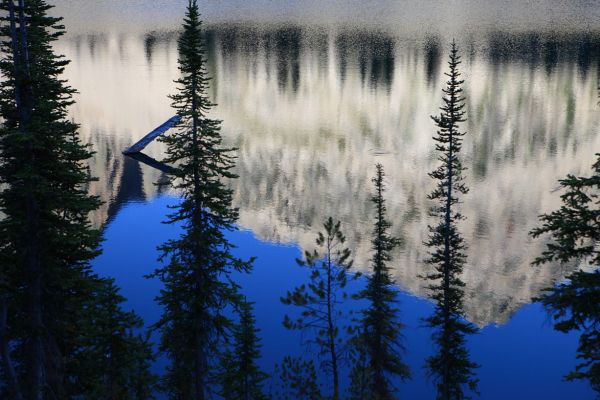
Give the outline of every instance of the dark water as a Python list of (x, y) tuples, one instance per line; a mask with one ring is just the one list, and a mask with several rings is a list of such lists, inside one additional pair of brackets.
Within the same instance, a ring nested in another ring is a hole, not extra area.
[[(369, 201), (374, 164), (381, 161), (388, 173), (389, 207), (394, 233), (403, 239), (403, 247), (395, 254), (394, 277), (402, 291), (403, 318), (407, 325), (406, 354), (416, 378), (400, 387), (409, 398), (433, 398), (433, 389), (420, 367), (431, 350), (428, 332), (420, 322), (432, 309), (418, 274), (423, 273), (428, 219), (426, 197), (433, 185), (426, 173), (436, 164), (431, 137), (435, 130), (429, 117), (439, 106), (449, 40), (454, 37), (462, 49), (468, 122), (463, 154), (470, 193), (464, 197), (463, 210), (468, 219), (460, 225), (470, 249), (465, 270), (466, 318), (483, 328), (469, 342), (473, 358), (480, 365), (482, 399), (593, 399), (587, 383), (565, 383), (561, 377), (574, 367), (577, 336), (556, 333), (533, 297), (577, 267), (530, 267), (530, 262), (541, 250), (544, 241), (532, 241), (527, 234), (537, 223), (537, 216), (558, 206), (557, 180), (568, 173), (586, 174), (600, 146), (598, 92), (600, 56), (600, 30), (592, 25), (593, 5), (558, 3), (541, 14), (526, 7), (494, 16), (495, 5), (485, 12), (478, 2), (462, 2), (471, 12), (469, 20), (436, 25), (436, 17), (415, 6), (412, 17), (399, 13), (393, 2), (377, 2), (375, 9), (343, 14), (344, 7), (327, 2), (329, 17), (325, 23), (307, 23), (307, 16), (319, 9), (311, 3), (303, 10), (275, 1), (273, 18), (254, 16), (252, 22), (227, 22), (225, 5), (208, 9), (219, 23), (209, 25), (207, 36), (216, 117), (222, 119), (226, 142), (239, 148), (238, 179), (232, 183), (242, 231), (233, 235), (241, 254), (259, 256), (253, 274), (240, 278), (248, 298), (257, 302), (257, 317), (264, 336), (264, 366), (268, 369), (291, 349), (298, 351), (296, 336), (284, 331), (280, 322), (285, 310), (277, 299), (304, 278), (293, 260), (313, 245), (315, 235), (328, 215), (341, 220), (360, 271), (368, 267), (371, 212)], [(160, 224), (177, 193), (158, 193), (156, 185), (163, 172), (120, 154), (122, 150), (173, 115), (167, 96), (175, 91), (173, 81), (177, 76), (177, 12), (165, 12), (155, 25), (149, 22), (165, 6), (159, 3), (128, 23), (121, 17), (110, 18), (110, 8), (99, 10), (98, 20), (110, 20), (111, 24), (86, 23), (79, 13), (69, 17), (74, 29), (57, 46), (72, 61), (66, 76), (79, 93), (72, 114), (97, 152), (91, 168), (100, 179), (91, 189), (107, 202), (93, 217), (96, 226), (105, 226), (104, 254), (94, 263), (100, 273), (116, 277), (131, 305), (151, 323), (161, 311), (152, 301), (160, 286), (142, 277), (156, 267), (156, 245), (177, 234), (177, 229)], [(157, 142), (146, 148), (146, 155), (160, 160), (163, 149)], [(139, 2), (129, 1), (127, 10), (141, 10)], [(395, 18), (407, 26), (390, 28)], [(528, 25), (525, 20), (528, 12), (537, 17)]]

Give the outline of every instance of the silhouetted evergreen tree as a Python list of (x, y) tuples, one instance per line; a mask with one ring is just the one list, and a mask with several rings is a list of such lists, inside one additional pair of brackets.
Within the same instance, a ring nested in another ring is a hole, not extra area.
[(64, 392), (64, 370), (71, 354), (66, 354), (70, 347), (68, 330), (77, 327), (75, 318), (81, 315), (79, 299), (87, 296), (85, 283), (89, 278), (89, 261), (96, 255), (99, 236), (90, 226), (87, 215), (98, 206), (98, 199), (87, 194), (87, 186), (91, 180), (85, 162), (90, 156), (90, 150), (80, 142), (76, 125), (68, 120), (67, 111), (74, 91), (59, 77), (68, 61), (54, 54), (51, 44), (64, 33), (59, 19), (47, 15), (49, 7), (44, 0), (14, 1), (6, 0), (0, 6), (7, 17), (1, 29), (3, 58), (0, 67), (3, 77), (0, 95), (0, 112), (4, 120), (0, 130), (0, 186), (5, 187), (0, 195), (0, 209), (5, 217), (0, 223), (0, 236), (3, 240), (4, 265), (10, 293), (3, 297), (10, 300), (5, 309), (12, 345), (3, 354), (5, 361), (18, 356), (19, 376), (10, 377), (11, 396), (15, 398), (41, 399), (51, 391), (58, 395)]
[(535, 265), (551, 263), (578, 263), (581, 268), (570, 275), (567, 281), (546, 290), (538, 300), (544, 305), (555, 321), (555, 329), (564, 332), (581, 331), (576, 357), (581, 360), (574, 371), (567, 375), (566, 380), (587, 379), (595, 390), (600, 393), (600, 268), (600, 221), (598, 217), (600, 213), (598, 206), (600, 198), (600, 154), (596, 154), (599, 158), (593, 166), (593, 174), (588, 177), (578, 177), (570, 175), (559, 181), (564, 193), (561, 197), (563, 205), (558, 210), (539, 216), (543, 226), (534, 229), (531, 233), (533, 237), (549, 235), (551, 239), (542, 255), (534, 261)]
[(372, 197), (372, 201), (375, 207), (375, 219), (372, 243), (373, 256), (371, 260), (372, 269), (371, 273), (367, 278), (367, 287), (357, 295), (368, 302), (368, 308), (362, 311), (362, 317), (359, 323), (358, 331), (359, 335), (356, 339), (359, 365), (367, 363), (369, 376), (359, 375), (362, 372), (355, 367), (352, 374), (355, 381), (352, 395), (354, 399), (365, 388), (360, 385), (358, 380), (369, 383), (368, 399), (379, 400), (395, 399), (396, 388), (394, 383), (395, 379), (405, 380), (410, 377), (409, 367), (403, 362), (401, 354), (403, 347), (401, 342), (403, 325), (399, 320), (398, 298), (398, 291), (394, 286), (388, 264), (392, 259), (391, 252), (399, 244), (399, 240), (389, 234), (390, 223), (386, 218), (387, 210), (383, 194), (385, 190), (383, 166), (377, 163), (376, 170), (376, 176), (372, 180), (375, 186), (375, 192)]
[(322, 400), (326, 397), (322, 396), (318, 382), (316, 369), (313, 360), (306, 361), (301, 358), (297, 357), (286, 356), (280, 366), (276, 366), (276, 369), (279, 373), (279, 386), (280, 392), (276, 394), (276, 399), (281, 400)]
[[(18, 400), (22, 399), (21, 385), (18, 378), (13, 355), (11, 354), (12, 346), (11, 341), (14, 337), (10, 329), (9, 322), (14, 313), (15, 301), (14, 300), (15, 291), (11, 284), (15, 280), (11, 279), (11, 266), (3, 256), (6, 254), (5, 249), (9, 243), (2, 237), (0, 240), (0, 363), (0, 397), (4, 396)], [(13, 313), (9, 313), (12, 307)], [(0, 218), (4, 217), (0, 213)]]
[(468, 193), (468, 188), (464, 185), (462, 173), (464, 169), (459, 157), (464, 133), (460, 131), (459, 123), (464, 122), (464, 99), (461, 86), (463, 82), (460, 78), (458, 67), (461, 62), (456, 45), (453, 41), (449, 61), (449, 72), (444, 74), (449, 78), (444, 89), (443, 104), (440, 115), (432, 117), (438, 128), (437, 134), (434, 138), (439, 156), (440, 166), (428, 175), (437, 181), (436, 189), (427, 197), (435, 203), (430, 214), (438, 219), (437, 225), (430, 226), (429, 240), (425, 243), (430, 249), (430, 256), (426, 262), (435, 269), (425, 277), (431, 282), (428, 287), (435, 302), (435, 310), (433, 315), (424, 321), (435, 330), (433, 337), (436, 347), (436, 354), (428, 358), (426, 365), (437, 386), (437, 398), (443, 400), (456, 400), (468, 398), (465, 393), (464, 386), (475, 392), (478, 382), (473, 371), (478, 365), (470, 361), (464, 335), (475, 333), (476, 328), (462, 318), (463, 309), (464, 285), (461, 276), (466, 257), (464, 242), (456, 224), (464, 218), (456, 208), (459, 201), (459, 195)]
[(219, 380), (222, 386), (221, 395), (225, 400), (265, 400), (269, 398), (265, 393), (263, 387), (268, 374), (262, 372), (256, 362), (260, 357), (260, 340), (258, 336), (259, 331), (255, 326), (255, 320), (251, 303), (244, 301), (240, 306), (240, 321), (233, 331), (233, 349), (226, 352), (222, 358), (222, 372)]
[(286, 315), (284, 321), (284, 326), (289, 329), (308, 331), (316, 335), (307, 342), (316, 344), (319, 350), (319, 355), (325, 359), (320, 366), (331, 374), (333, 393), (331, 398), (335, 400), (340, 399), (339, 373), (342, 348), (344, 344), (340, 334), (340, 322), (345, 316), (340, 306), (349, 296), (344, 290), (347, 284), (352, 263), (350, 250), (345, 245), (345, 237), (340, 228), (340, 222), (334, 222), (330, 216), (324, 223), (325, 233), (318, 232), (316, 242), (319, 250), (315, 249), (311, 252), (305, 251), (305, 260), (297, 260), (299, 265), (308, 267), (311, 271), (309, 284), (297, 287), (280, 300), (285, 304), (293, 305), (302, 309), (300, 316), (294, 320)]
[(70, 390), (71, 396), (78, 394), (89, 400), (143, 400), (152, 399), (158, 377), (150, 372), (151, 363), (154, 359), (149, 338), (139, 333), (144, 323), (133, 311), (124, 311), (121, 306), (125, 300), (120, 294), (112, 279), (98, 279), (96, 283), (97, 287), (85, 305), (86, 315), (78, 322), (83, 328), (79, 337), (81, 352), (77, 357), (77, 361)]
[[(78, 396), (93, 398), (84, 388), (72, 385), (92, 370), (98, 371), (106, 367), (104, 358), (95, 359), (93, 368), (81, 368), (92, 348), (91, 342), (101, 340), (99, 327), (105, 322), (98, 300), (122, 302), (115, 291), (105, 292), (102, 282), (91, 272), (89, 262), (98, 254), (99, 232), (91, 228), (88, 215), (99, 206), (99, 200), (87, 193), (91, 178), (85, 161), (91, 156), (90, 149), (81, 143), (75, 123), (68, 121), (67, 109), (72, 103), (73, 90), (60, 77), (68, 61), (53, 52), (52, 45), (64, 32), (59, 18), (48, 16), (50, 6), (43, 0), (4, 0), (0, 5), (5, 14), (0, 32), (2, 43), (0, 110), (3, 119), (0, 131), (0, 212), (4, 217), (0, 222), (2, 268), (0, 274), (0, 350), (2, 358), (2, 377), (6, 384), (0, 397), (15, 399), (72, 398)], [(129, 323), (124, 313), (112, 317), (116, 324)], [(132, 348), (123, 347), (118, 354), (143, 354)]]
[(369, 399), (372, 388), (372, 375), (367, 352), (367, 338), (364, 332), (359, 328), (354, 331), (355, 335), (351, 340), (350, 346), (351, 350), (350, 358), (352, 366), (349, 377), (350, 381), (350, 384), (348, 388), (348, 400), (360, 400)]
[(223, 148), (219, 122), (206, 116), (213, 106), (207, 95), (209, 80), (207, 76), (205, 54), (200, 17), (196, 0), (189, 0), (182, 32), (178, 40), (180, 77), (177, 81), (178, 93), (172, 96), (173, 105), (181, 119), (173, 133), (160, 139), (167, 145), (167, 157), (162, 161), (176, 167), (170, 183), (182, 196), (182, 200), (170, 215), (167, 223), (182, 225), (183, 232), (178, 239), (168, 241), (160, 247), (162, 254), (161, 260), (168, 260), (167, 264), (153, 273), (164, 282), (164, 288), (157, 300), (164, 308), (163, 314), (156, 326), (162, 334), (160, 348), (170, 360), (162, 386), (171, 398), (200, 400), (206, 398), (212, 386), (209, 381), (214, 372), (219, 353), (232, 322), (224, 313), (227, 307), (240, 302), (237, 287), (230, 279), (231, 272), (249, 270), (252, 264), (233, 257), (231, 253), (232, 245), (225, 236), (226, 231), (234, 231), (238, 212), (231, 205), (232, 191), (225, 186), (225, 180), (236, 177), (230, 171), (234, 164), (232, 149)]

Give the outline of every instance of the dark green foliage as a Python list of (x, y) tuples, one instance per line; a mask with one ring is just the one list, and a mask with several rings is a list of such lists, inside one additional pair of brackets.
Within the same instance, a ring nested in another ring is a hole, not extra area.
[(232, 350), (226, 352), (222, 358), (222, 372), (219, 378), (222, 386), (221, 395), (225, 400), (265, 400), (270, 398), (264, 394), (264, 382), (269, 376), (260, 370), (257, 361), (260, 357), (260, 346), (258, 334), (259, 330), (255, 326), (255, 320), (251, 303), (243, 302), (240, 307), (240, 323), (234, 328), (233, 335), (234, 341)]
[(317, 374), (313, 360), (305, 361), (296, 357), (286, 356), (281, 365), (275, 368), (279, 373), (279, 383), (280, 391), (275, 398), (279, 400), (323, 400), (317, 380)]
[(351, 346), (352, 351), (350, 356), (352, 363), (352, 367), (350, 373), (350, 385), (348, 389), (348, 400), (364, 400), (370, 398), (370, 391), (372, 387), (372, 374), (367, 351), (367, 344), (366, 337), (363, 332), (356, 332), (356, 336), (352, 339)]
[(600, 157), (593, 166), (593, 174), (589, 177), (578, 177), (571, 175), (560, 181), (561, 188), (565, 191), (561, 197), (563, 204), (560, 209), (541, 216), (542, 226), (531, 231), (533, 237), (550, 235), (551, 239), (542, 255), (535, 260), (533, 264), (560, 263), (575, 262), (586, 268), (577, 271), (570, 275), (567, 281), (546, 290), (538, 300), (544, 305), (555, 321), (555, 329), (564, 332), (581, 331), (577, 355), (581, 362), (566, 378), (570, 380), (579, 379), (588, 379), (595, 390), (600, 393), (600, 273), (598, 266), (600, 262), (600, 210), (598, 206), (600, 199)]
[(125, 300), (119, 293), (112, 280), (97, 280), (97, 287), (85, 306), (86, 314), (79, 324), (84, 328), (80, 337), (82, 352), (77, 358), (75, 378), (72, 384), (72, 393), (79, 393), (87, 399), (98, 399), (133, 400), (152, 399), (157, 378), (149, 371), (153, 357), (151, 345), (148, 338), (138, 332), (143, 326), (143, 321), (132, 311), (126, 312), (120, 307)]
[(340, 228), (340, 222), (334, 222), (330, 216), (324, 224), (325, 234), (319, 231), (316, 241), (319, 251), (305, 252), (305, 260), (296, 260), (300, 265), (308, 267), (311, 272), (309, 284), (297, 287), (280, 300), (285, 304), (301, 308), (302, 312), (298, 318), (293, 320), (286, 315), (284, 321), (284, 326), (289, 329), (296, 329), (310, 332), (315, 336), (307, 341), (311, 344), (315, 344), (319, 350), (318, 355), (324, 359), (320, 367), (331, 374), (333, 392), (332, 399), (336, 400), (340, 398), (339, 377), (340, 359), (344, 346), (344, 342), (340, 335), (340, 320), (344, 320), (344, 313), (339, 307), (349, 297), (344, 290), (347, 284), (352, 263), (350, 250), (345, 245), (345, 237)]
[(225, 180), (236, 177), (230, 171), (234, 164), (232, 149), (223, 149), (219, 122), (206, 116), (213, 106), (207, 95), (209, 81), (206, 70), (206, 63), (201, 24), (197, 2), (190, 0), (188, 6), (182, 32), (179, 38), (179, 68), (181, 76), (177, 81), (178, 93), (172, 97), (173, 105), (181, 119), (173, 133), (160, 138), (167, 146), (167, 157), (162, 161), (176, 167), (170, 183), (182, 196), (182, 200), (170, 215), (167, 223), (182, 225), (183, 232), (178, 239), (168, 241), (160, 247), (165, 266), (156, 270), (154, 274), (164, 282), (164, 288), (157, 300), (165, 309), (156, 327), (162, 334), (160, 348), (171, 359), (164, 380), (164, 389), (172, 399), (204, 399), (209, 394), (211, 373), (232, 322), (223, 312), (229, 306), (238, 304), (240, 300), (236, 285), (229, 279), (232, 271), (248, 271), (252, 264), (231, 256), (232, 244), (225, 238), (225, 232), (234, 230), (238, 211), (231, 206), (232, 191), (225, 186)]
[(464, 242), (456, 224), (464, 217), (455, 209), (459, 202), (459, 195), (469, 192), (463, 181), (462, 173), (464, 169), (459, 157), (464, 133), (460, 131), (459, 124), (464, 121), (464, 100), (461, 87), (462, 83), (458, 67), (461, 62), (456, 44), (452, 43), (449, 61), (449, 73), (444, 74), (450, 78), (444, 90), (443, 103), (440, 115), (432, 118), (438, 127), (437, 134), (434, 138), (439, 156), (440, 166), (428, 175), (437, 181), (437, 186), (428, 197), (434, 203), (430, 215), (438, 219), (437, 225), (430, 226), (430, 235), (425, 245), (430, 248), (430, 257), (425, 261), (435, 269), (425, 277), (430, 283), (428, 288), (435, 303), (435, 310), (433, 315), (425, 320), (428, 326), (434, 329), (433, 339), (436, 346), (436, 354), (427, 359), (426, 366), (437, 387), (437, 399), (455, 400), (468, 398), (465, 393), (464, 386), (476, 392), (477, 380), (473, 371), (478, 365), (470, 361), (464, 335), (475, 333), (476, 328), (462, 318), (463, 309), (464, 285), (461, 276), (466, 258)]
[[(355, 340), (357, 346), (355, 359), (359, 368), (367, 362), (369, 376), (364, 376), (360, 370), (355, 367), (353, 372), (354, 378), (369, 384), (369, 399), (378, 400), (385, 400), (395, 398), (396, 387), (394, 383), (396, 379), (404, 380), (410, 378), (410, 371), (407, 365), (403, 362), (401, 354), (403, 350), (401, 341), (403, 325), (399, 320), (398, 298), (398, 291), (394, 286), (388, 265), (392, 259), (391, 252), (399, 244), (399, 240), (388, 233), (391, 225), (386, 218), (387, 211), (383, 195), (385, 190), (383, 166), (376, 164), (376, 176), (372, 179), (376, 189), (372, 199), (376, 211), (372, 243), (373, 256), (371, 261), (372, 269), (371, 273), (367, 278), (367, 286), (357, 297), (368, 301), (368, 308), (362, 311), (362, 317), (359, 323), (358, 336)], [(356, 399), (360, 392), (365, 390), (363, 385), (356, 380), (352, 395)]]
[(3, 295), (8, 336), (3, 337), (11, 344), (3, 350), (4, 368), (12, 362), (17, 374), (9, 385), (10, 397), (20, 398), (15, 382), (26, 399), (40, 399), (50, 392), (59, 397), (65, 394), (67, 374), (78, 352), (74, 338), (79, 329), (78, 318), (82, 316), (82, 303), (91, 293), (89, 261), (97, 255), (99, 233), (90, 227), (87, 215), (99, 205), (98, 199), (87, 194), (87, 186), (92, 181), (85, 163), (91, 154), (89, 148), (80, 142), (76, 124), (69, 121), (67, 113), (74, 92), (60, 77), (68, 61), (54, 54), (51, 45), (64, 32), (59, 19), (46, 15), (50, 7), (42, 0), (31, 0), (15, 4), (11, 0), (0, 3), (5, 19), (0, 32), (3, 38), (0, 68), (3, 77), (0, 89), (0, 111), (3, 121), (0, 132), (0, 209), (5, 218), (0, 223), (0, 235), (2, 239), (3, 277), (7, 290)]
[(123, 312), (119, 306), (123, 302), (112, 282), (98, 279), (91, 271), (89, 261), (98, 254), (99, 232), (91, 228), (88, 215), (99, 206), (99, 199), (87, 194), (91, 178), (86, 163), (92, 151), (79, 140), (77, 125), (68, 119), (67, 109), (72, 103), (73, 90), (60, 77), (68, 61), (53, 53), (52, 44), (64, 33), (59, 18), (47, 16), (50, 7), (44, 0), (7, 1), (0, 4), (6, 18), (1, 28), (3, 57), (0, 66), (3, 78), (0, 88), (0, 111), (3, 121), (0, 131), (0, 212), (4, 217), (0, 222), (1, 252), (0, 293), (0, 346), (3, 387), (0, 397), (15, 399), (117, 398), (122, 399), (148, 399), (152, 378), (148, 371), (151, 352), (146, 342), (132, 332), (142, 324), (134, 314)]

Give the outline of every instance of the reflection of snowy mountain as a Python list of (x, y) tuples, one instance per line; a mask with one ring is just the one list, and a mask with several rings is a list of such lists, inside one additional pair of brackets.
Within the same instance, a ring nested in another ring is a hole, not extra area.
[[(397, 234), (404, 239), (404, 248), (396, 255), (396, 279), (403, 288), (422, 297), (425, 293), (419, 278), (425, 256), (422, 243), (427, 233), (427, 194), (433, 185), (426, 173), (436, 165), (432, 145), (433, 125), (428, 117), (439, 106), (445, 45), (434, 37), (418, 40), (361, 32), (306, 31), (295, 27), (265, 31), (227, 26), (210, 31), (209, 48), (217, 117), (222, 119), (227, 142), (239, 148), (235, 200), (241, 214), (240, 225), (265, 240), (296, 243), (309, 248), (322, 221), (330, 215), (341, 219), (356, 251), (356, 265), (362, 269), (368, 264), (371, 221), (369, 200), (374, 163), (383, 162), (388, 176), (389, 208)], [(463, 210), (468, 219), (461, 226), (469, 246), (469, 266), (465, 269), (467, 317), (480, 324), (505, 321), (518, 307), (562, 275), (563, 271), (529, 266), (540, 245), (530, 241), (527, 234), (541, 213), (557, 206), (556, 180), (568, 172), (586, 173), (599, 146), (596, 88), (599, 43), (596, 36), (570, 36), (508, 35), (494, 34), (479, 42), (466, 41), (464, 63), (469, 121), (464, 149), (470, 193), (464, 198)], [(106, 220), (122, 200), (152, 198), (160, 173), (122, 158), (120, 151), (172, 115), (167, 95), (175, 90), (172, 81), (177, 75), (175, 34), (151, 34), (141, 37), (126, 35), (105, 37), (78, 36), (62, 42), (59, 49), (75, 62), (67, 70), (69, 80), (80, 92), (73, 114), (97, 150), (92, 172), (101, 179), (92, 190), (112, 200), (95, 219), (97, 225)], [(150, 156), (160, 159), (161, 145), (157, 142), (146, 148)]]

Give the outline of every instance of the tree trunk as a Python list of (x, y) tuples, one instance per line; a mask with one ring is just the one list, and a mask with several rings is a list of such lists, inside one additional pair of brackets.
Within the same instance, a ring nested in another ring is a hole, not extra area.
[(206, 371), (206, 360), (205, 353), (203, 350), (204, 344), (202, 340), (202, 328), (200, 318), (197, 317), (195, 323), (194, 335), (195, 343), (195, 361), (194, 380), (195, 400), (205, 400), (205, 391), (204, 378)]
[(450, 400), (449, 386), (450, 372), (448, 362), (448, 345), (449, 347), (448, 329), (450, 314), (449, 298), (450, 286), (450, 270), (451, 266), (450, 251), (450, 236), (451, 210), (453, 171), (452, 159), (453, 157), (452, 142), (453, 138), (452, 133), (452, 128), (450, 129), (449, 151), (447, 169), (448, 167), (448, 177), (445, 221), (444, 244), (444, 256), (443, 299), (444, 318), (442, 352), (443, 371), (442, 384), (442, 397), (446, 400)]
[[(39, 272), (39, 263), (34, 254), (28, 256), (28, 268), (30, 277), (28, 291), (28, 311), (31, 328), (30, 337), (26, 344), (28, 356), (26, 363), (27, 375), (27, 380), (29, 392), (28, 398), (32, 400), (43, 400), (43, 356), (42, 333), (43, 323), (42, 319), (41, 298), (41, 278)], [(30, 246), (35, 248), (36, 246)]]
[[(36, 183), (29, 180), (26, 184), (26, 234), (22, 239), (26, 246), (25, 254), (26, 290), (26, 307), (31, 337), (26, 342), (27, 359), (25, 365), (27, 378), (28, 400), (43, 400), (43, 346), (42, 342), (43, 326), (42, 303), (42, 275), (39, 244), (38, 205), (34, 193)], [(31, 81), (25, 12), (25, 0), (19, 0), (19, 26), (21, 54), (20, 67), (24, 76), (24, 82), (16, 86), (21, 86), (22, 103), (20, 109), (20, 129), (23, 134), (27, 134), (33, 105), (33, 92), (31, 86)], [(35, 156), (31, 139), (26, 142), (27, 154), (27, 161), (34, 170)]]
[(329, 348), (332, 366), (333, 384), (333, 400), (339, 400), (339, 381), (337, 359), (337, 355), (335, 343), (334, 327), (332, 313), (333, 313), (332, 296), (332, 274), (331, 251), (331, 241), (328, 236), (327, 243), (327, 261), (328, 265), (327, 278), (327, 302), (328, 334)]
[[(195, 251), (196, 265), (195, 278), (198, 294), (202, 293), (203, 279), (202, 268), (205, 268), (201, 262), (202, 253), (198, 242), (201, 240), (202, 228), (203, 223), (202, 218), (202, 211), (203, 203), (199, 170), (200, 169), (199, 144), (198, 132), (199, 128), (198, 109), (199, 107), (196, 94), (197, 90), (197, 78), (195, 73), (192, 73), (192, 142), (194, 193), (193, 230), (198, 236), (193, 238)], [(194, 379), (195, 395), (198, 400), (204, 400), (206, 389), (204, 385), (207, 366), (206, 353), (204, 349), (206, 339), (204, 330), (203, 322), (204, 314), (203, 310), (196, 310), (194, 317), (195, 364)]]
[(46, 368), (45, 371), (46, 375), (44, 379), (45, 383), (51, 388), (54, 398), (62, 399), (67, 397), (64, 385), (65, 381), (65, 376), (62, 351), (61, 350), (54, 335), (50, 335), (46, 340), (45, 353), (45, 363)]
[(23, 399), (17, 376), (10, 355), (10, 350), (8, 332), (8, 301), (5, 295), (0, 300), (0, 355), (2, 359), (2, 363), (4, 374), (7, 380), (8, 392), (13, 399), (17, 400), (21, 400)]

